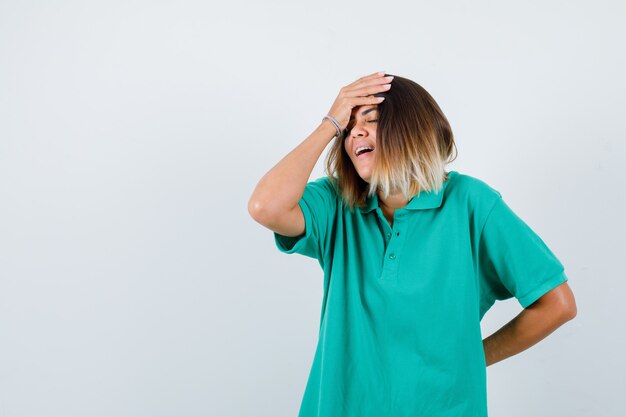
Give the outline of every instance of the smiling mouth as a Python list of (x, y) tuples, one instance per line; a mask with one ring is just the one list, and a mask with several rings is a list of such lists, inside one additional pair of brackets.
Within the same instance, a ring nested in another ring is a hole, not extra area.
[(373, 152), (374, 150), (375, 149), (370, 146), (359, 146), (356, 151), (355, 153), (357, 158), (367, 153)]
[(356, 158), (359, 159), (369, 156), (373, 151), (374, 150), (372, 150), (367, 149), (362, 151), (357, 154)]

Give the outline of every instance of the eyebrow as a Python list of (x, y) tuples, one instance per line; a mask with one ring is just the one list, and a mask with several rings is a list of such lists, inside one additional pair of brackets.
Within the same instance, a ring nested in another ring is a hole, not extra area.
[[(368, 109), (367, 109), (362, 112), (361, 111), (361, 116), (364, 116), (369, 113), (373, 111), (377, 111), (378, 109), (377, 107), (373, 107)], [(350, 120), (354, 120), (354, 117), (350, 117)]]

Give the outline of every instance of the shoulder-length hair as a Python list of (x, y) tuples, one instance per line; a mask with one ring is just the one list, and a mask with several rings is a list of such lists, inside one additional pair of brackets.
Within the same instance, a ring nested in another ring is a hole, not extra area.
[(392, 193), (402, 193), (407, 201), (422, 191), (438, 192), (447, 178), (447, 173), (444, 169), (446, 164), (456, 159), (457, 152), (452, 130), (446, 117), (432, 96), (420, 85), (409, 79), (394, 75), (390, 90), (374, 95), (386, 98), (378, 106), (377, 136), (372, 172), (369, 183), (360, 177), (344, 147), (344, 137), (350, 133), (346, 130), (343, 138), (336, 138), (326, 157), (325, 167), (326, 173), (347, 206), (352, 210), (355, 206), (364, 207), (366, 200), (380, 190), (384, 199)]

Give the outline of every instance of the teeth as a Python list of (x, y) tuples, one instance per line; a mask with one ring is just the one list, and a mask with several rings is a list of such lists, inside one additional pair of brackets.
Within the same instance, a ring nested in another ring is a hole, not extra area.
[(359, 156), (361, 151), (367, 149), (372, 150), (373, 152), (373, 148), (368, 146), (360, 146), (362, 147), (358, 147), (355, 152), (356, 155)]

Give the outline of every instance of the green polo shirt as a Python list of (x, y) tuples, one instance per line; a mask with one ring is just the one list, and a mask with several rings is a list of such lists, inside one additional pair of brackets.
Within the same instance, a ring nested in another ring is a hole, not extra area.
[(284, 253), (298, 253), (318, 260), (324, 272), (323, 293), (318, 344), (302, 400), (299, 417), (471, 417), (487, 417), (486, 369), (480, 324), (481, 319), (495, 301), (515, 297), (524, 308), (567, 279), (561, 263), (536, 233), (504, 202), (500, 193), (479, 179), (452, 170), (439, 193), (423, 192), (412, 198), (404, 208), (396, 209), (392, 228), (383, 215), (376, 195), (369, 199), (367, 206), (351, 213), (334, 191), (328, 178), (322, 177), (307, 183), (299, 204), (305, 219), (305, 232), (295, 238), (274, 233), (276, 246)]

